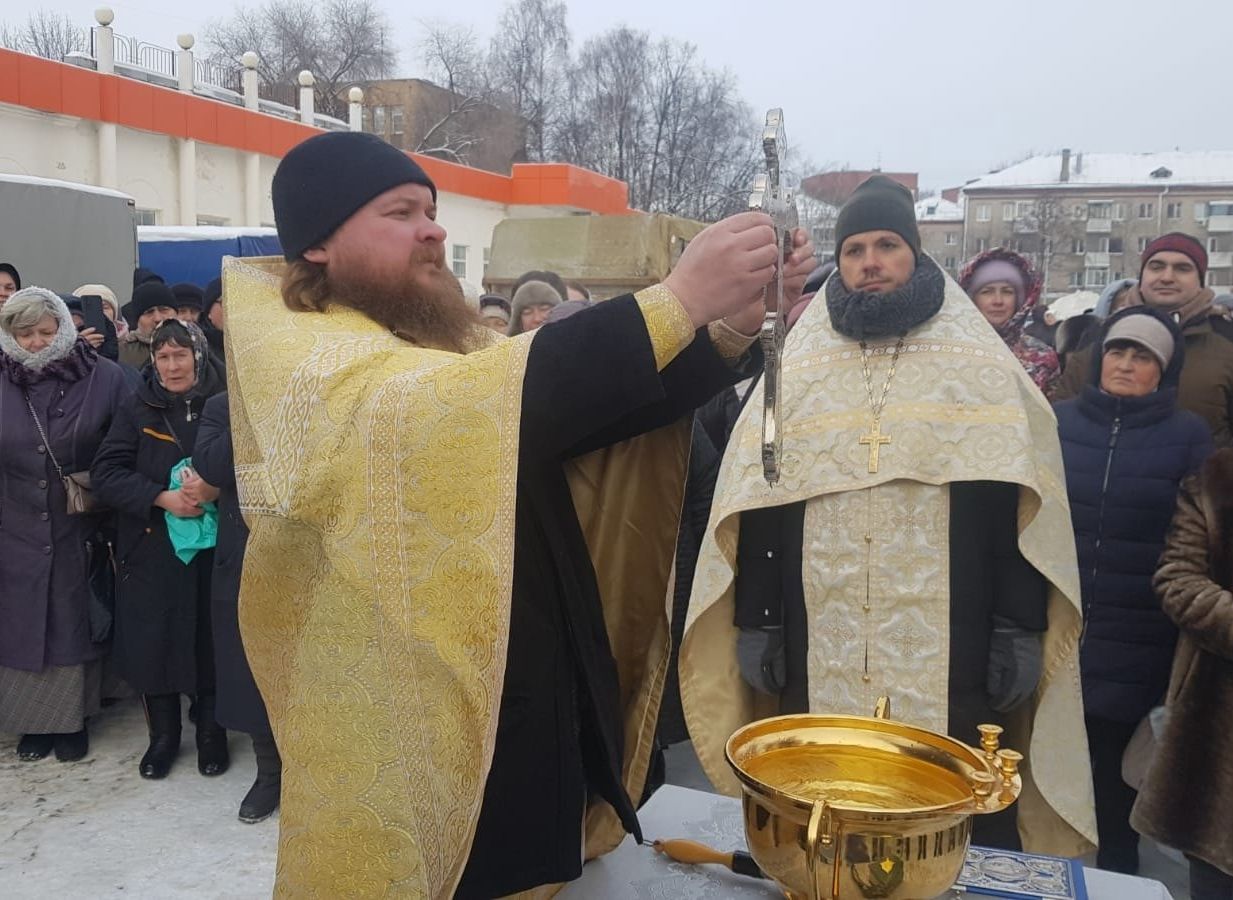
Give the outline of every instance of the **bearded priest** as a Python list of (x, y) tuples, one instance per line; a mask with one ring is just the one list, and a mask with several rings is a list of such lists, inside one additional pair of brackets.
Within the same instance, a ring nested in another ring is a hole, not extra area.
[[(409, 156), (369, 134), (331, 132), (292, 148), (274, 173), (272, 199), (285, 262), (228, 261), (224, 274), (231, 410), (239, 495), (251, 531), (239, 600), (242, 634), (284, 761), (276, 895), (300, 897), (494, 897), (551, 887), (579, 876), (583, 859), (613, 848), (627, 831), (641, 837), (633, 803), (642, 793), (669, 648), (665, 601), (674, 553), (692, 409), (761, 365), (753, 340), (763, 315), (761, 295), (779, 260), (772, 222), (748, 212), (718, 223), (695, 237), (666, 282), (510, 340), (483, 328), (446, 264), (434, 182)], [(799, 233), (783, 272), (794, 298), (813, 263), (811, 244)]]

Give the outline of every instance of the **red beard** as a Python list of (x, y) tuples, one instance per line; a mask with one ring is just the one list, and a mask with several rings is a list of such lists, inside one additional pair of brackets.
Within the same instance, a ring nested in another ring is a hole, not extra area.
[(478, 313), (469, 307), (457, 278), (444, 265), (443, 249), (422, 248), (414, 253), (410, 261), (410, 273), (404, 277), (391, 278), (362, 265), (327, 274), (332, 300), (361, 312), (404, 339), (425, 347), (463, 353), (475, 348), (480, 323)]

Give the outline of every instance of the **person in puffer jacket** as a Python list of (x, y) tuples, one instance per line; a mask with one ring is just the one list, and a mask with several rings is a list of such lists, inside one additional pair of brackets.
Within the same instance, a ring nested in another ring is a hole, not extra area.
[(1055, 404), (1079, 562), (1084, 620), (1080, 662), (1100, 842), (1098, 866), (1134, 875), (1138, 867), (1138, 838), (1128, 820), (1137, 793), (1122, 781), (1121, 758), (1138, 723), (1160, 701), (1167, 689), (1177, 629), (1164, 613), (1152, 587), (1152, 577), (1164, 544), (1181, 480), (1196, 471), (1213, 449), (1210, 429), (1202, 418), (1177, 406), (1177, 386), (1185, 355), (1182, 333), (1170, 317), (1150, 307), (1138, 306), (1119, 312), (1105, 322), (1095, 343), (1090, 379), (1078, 397)]

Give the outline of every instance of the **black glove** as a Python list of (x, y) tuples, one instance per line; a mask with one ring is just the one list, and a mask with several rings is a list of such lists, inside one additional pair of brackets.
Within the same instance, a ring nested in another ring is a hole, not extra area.
[(1038, 685), (1043, 671), (1043, 647), (1040, 633), (1023, 629), (1000, 617), (994, 617), (994, 627), (991, 635), (987, 675), (987, 694), (991, 708), (1000, 714), (1012, 710), (1030, 698)]
[(754, 688), (762, 693), (777, 695), (783, 690), (786, 680), (786, 657), (781, 626), (762, 628), (741, 628), (737, 642), (738, 664), (743, 678)]

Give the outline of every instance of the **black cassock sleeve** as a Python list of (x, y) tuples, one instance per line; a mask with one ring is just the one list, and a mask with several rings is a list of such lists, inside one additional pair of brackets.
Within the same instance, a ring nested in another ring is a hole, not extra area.
[(520, 456), (530, 460), (580, 455), (662, 427), (692, 411), (724, 387), (750, 376), (761, 367), (761, 355), (754, 347), (736, 366), (723, 360), (713, 346), (705, 329), (699, 329), (692, 343), (659, 372), (643, 316), (633, 295), (624, 295), (540, 328), (529, 353), (523, 389)]
[(199, 475), (213, 487), (222, 488), (234, 485), (235, 481), (233, 445), (231, 439), (227, 392), (223, 392), (208, 399), (204, 406), (192, 457), (193, 465)]
[(108, 433), (95, 456), (91, 469), (91, 486), (98, 499), (111, 508), (141, 518), (150, 517), (155, 500), (163, 490), (167, 489), (166, 484), (159, 484), (137, 470), (137, 460), (141, 435), (132, 411), (137, 398), (131, 397), (119, 406), (111, 423)]

